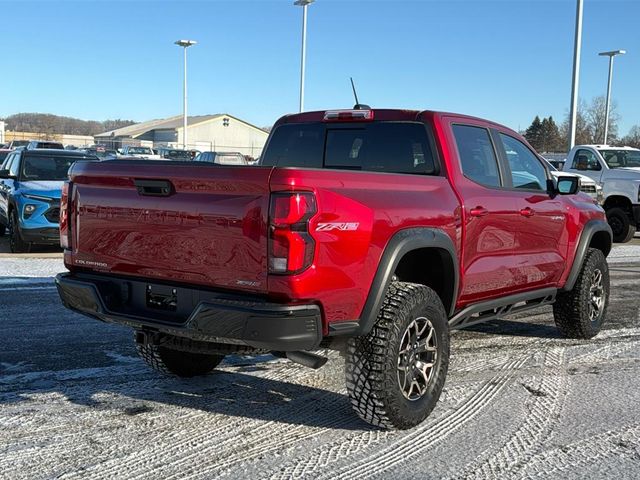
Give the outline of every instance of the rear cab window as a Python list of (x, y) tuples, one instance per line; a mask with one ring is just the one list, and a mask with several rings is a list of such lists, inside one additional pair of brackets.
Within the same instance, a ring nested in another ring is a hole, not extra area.
[(349, 170), (409, 174), (420, 174), (433, 175), (438, 173), (437, 165), (425, 124), (418, 122), (387, 122), (357, 123), (335, 124), (316, 123), (294, 124), (283, 124), (275, 130), (263, 156), (261, 164), (269, 166), (341, 169)]
[(464, 176), (478, 184), (489, 187), (498, 187), (502, 186), (498, 162), (489, 131), (483, 127), (455, 124), (452, 128)]

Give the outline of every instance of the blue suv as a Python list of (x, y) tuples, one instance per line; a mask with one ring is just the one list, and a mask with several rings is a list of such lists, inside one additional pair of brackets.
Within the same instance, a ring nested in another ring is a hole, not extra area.
[(11, 252), (25, 252), (30, 250), (32, 244), (49, 245), (59, 245), (59, 208), (62, 186), (67, 177), (68, 169), (77, 160), (98, 160), (95, 156), (81, 152), (47, 149), (35, 150), (15, 150), (7, 156), (0, 169), (0, 236), (8, 230)]

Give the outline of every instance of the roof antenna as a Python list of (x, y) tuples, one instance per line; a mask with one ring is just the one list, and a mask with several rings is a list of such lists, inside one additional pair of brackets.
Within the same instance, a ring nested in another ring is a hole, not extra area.
[(356, 103), (355, 104), (353, 108), (356, 110), (367, 109), (371, 109), (371, 107), (367, 105), (364, 104), (360, 104), (357, 95), (353, 79), (354, 78), (350, 77), (351, 84)]

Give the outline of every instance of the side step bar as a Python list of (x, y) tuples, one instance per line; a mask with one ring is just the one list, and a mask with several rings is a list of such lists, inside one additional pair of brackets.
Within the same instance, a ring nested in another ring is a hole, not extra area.
[(450, 329), (458, 329), (484, 322), (502, 318), (508, 315), (530, 310), (535, 308), (554, 303), (557, 292), (556, 288), (547, 288), (539, 290), (517, 294), (497, 299), (485, 301), (465, 308), (452, 317), (449, 321), (449, 325)]

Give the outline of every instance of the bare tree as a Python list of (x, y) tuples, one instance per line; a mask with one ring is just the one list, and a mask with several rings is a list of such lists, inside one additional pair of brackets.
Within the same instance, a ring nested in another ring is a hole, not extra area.
[(619, 143), (623, 145), (630, 146), (637, 148), (640, 148), (640, 125), (634, 125), (626, 136), (621, 139)]
[[(579, 99), (576, 118), (576, 131), (575, 144), (591, 144), (593, 136), (590, 124), (587, 118), (586, 112), (587, 108), (584, 100)], [(569, 134), (569, 116), (568, 113), (560, 129), (560, 134), (564, 142), (565, 146), (568, 146)]]
[[(592, 135), (592, 143), (604, 143), (604, 133), (606, 113), (606, 100), (605, 96), (599, 96), (593, 98), (590, 105), (586, 111), (586, 116)], [(618, 133), (618, 122), (620, 117), (617, 111), (617, 104), (613, 100), (610, 105), (609, 118), (609, 122), (607, 140), (610, 143), (615, 143)]]

